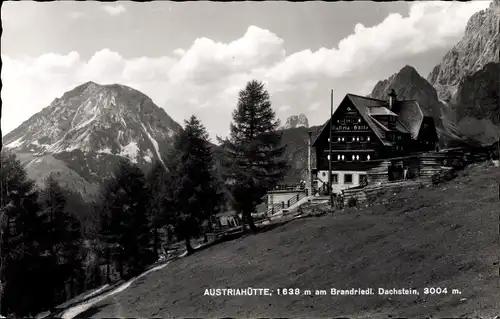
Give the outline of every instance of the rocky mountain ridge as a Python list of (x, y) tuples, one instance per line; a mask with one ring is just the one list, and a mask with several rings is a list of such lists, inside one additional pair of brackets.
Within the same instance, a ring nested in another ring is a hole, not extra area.
[(61, 98), (57, 98), (47, 107), (33, 116), (3, 138), (4, 148), (17, 154), (26, 166), (28, 175), (40, 185), (50, 172), (54, 172), (62, 184), (80, 192), (85, 198), (91, 197), (106, 177), (110, 176), (117, 161), (121, 158), (126, 158), (144, 168), (148, 166), (155, 160), (162, 161), (162, 155), (171, 147), (174, 137), (182, 128), (162, 109), (155, 105), (149, 97), (134, 89), (123, 85), (100, 85), (93, 82), (87, 82), (65, 93)]

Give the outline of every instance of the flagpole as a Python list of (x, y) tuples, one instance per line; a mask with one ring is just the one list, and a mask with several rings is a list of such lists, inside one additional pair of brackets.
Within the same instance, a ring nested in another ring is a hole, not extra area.
[(328, 168), (329, 166), (328, 179), (328, 188), (330, 208), (333, 208), (333, 204), (332, 183), (332, 126), (333, 106), (334, 92), (332, 88), (331, 93), (331, 102), (329, 128), (329, 140), (328, 138), (329, 143)]

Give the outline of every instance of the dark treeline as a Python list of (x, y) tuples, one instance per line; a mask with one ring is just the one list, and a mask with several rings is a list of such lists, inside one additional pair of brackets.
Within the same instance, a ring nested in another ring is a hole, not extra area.
[(214, 148), (202, 123), (194, 116), (185, 122), (185, 129), (176, 137), (172, 150), (153, 164), (146, 174), (136, 164), (124, 159), (119, 163), (112, 177), (102, 186), (99, 197), (93, 203), (86, 203), (79, 194), (62, 187), (52, 175), (46, 180), (44, 189), (36, 188), (16, 156), (5, 152), (1, 153), (0, 181), (0, 314), (15, 317), (33, 316), (44, 311), (53, 311), (56, 306), (86, 291), (120, 279), (129, 279), (141, 273), (163, 254), (162, 236), (165, 232), (170, 241), (182, 241), (188, 254), (195, 251), (191, 240), (203, 237), (204, 233), (210, 230), (210, 218), (228, 207), (228, 202), (252, 232), (258, 232), (258, 228), (253, 221), (252, 214), (269, 188), (282, 179), (288, 168), (284, 160), (284, 147), (279, 146), (281, 137), (277, 130), (279, 123), (271, 107), (270, 98), (262, 83), (251, 80), (240, 93), (237, 106), (233, 113), (229, 137), (223, 140), (218, 138), (221, 145), (217, 152), (218, 167), (214, 158)]

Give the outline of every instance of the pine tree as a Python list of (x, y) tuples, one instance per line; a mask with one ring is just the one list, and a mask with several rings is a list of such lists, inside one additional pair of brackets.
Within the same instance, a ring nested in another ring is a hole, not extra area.
[(169, 174), (162, 163), (159, 161), (155, 161), (152, 168), (146, 178), (150, 194), (148, 212), (149, 210), (149, 218), (150, 228), (152, 232), (153, 246), (153, 256), (156, 261), (159, 256), (160, 241), (158, 229), (168, 223), (169, 215), (169, 210), (170, 206), (169, 197), (167, 193), (169, 182)]
[(0, 229), (0, 302), (2, 314), (14, 314), (20, 316), (25, 316), (36, 313), (44, 308), (44, 288), (41, 284), (38, 275), (43, 264), (43, 257), (39, 248), (40, 242), (44, 235), (42, 231), (43, 221), (40, 215), (37, 201), (38, 193), (34, 186), (34, 182), (28, 179), (26, 173), (21, 164), (13, 154), (0, 153), (0, 217), (1, 222)]
[(75, 212), (68, 211), (67, 200), (70, 191), (62, 188), (54, 178), (51, 174), (46, 181), (44, 190), (40, 193), (40, 204), (45, 223), (44, 228), (45, 237), (40, 248), (47, 252), (47, 261), (45, 265), (52, 268), (46, 269), (46, 279), (51, 278), (46, 287), (52, 287), (53, 297), (51, 304), (53, 306), (65, 301), (71, 296), (71, 292), (66, 292), (66, 286), (69, 285), (71, 291), (82, 275), (81, 271), (82, 269), (81, 250), (82, 241), (80, 224), (75, 216)]
[(141, 272), (151, 260), (151, 255), (149, 251), (150, 241), (150, 234), (147, 210), (149, 197), (144, 174), (137, 166), (126, 160), (121, 160), (118, 165), (115, 178), (109, 181), (103, 191), (102, 198), (100, 238), (106, 245), (107, 258), (113, 260), (122, 278), (128, 278)]
[(173, 155), (169, 161), (172, 174), (170, 196), (173, 200), (174, 220), (173, 222), (177, 236), (184, 239), (188, 253), (192, 253), (193, 249), (190, 243), (191, 238), (200, 235), (202, 223), (215, 214), (222, 198), (222, 193), (218, 186), (211, 146), (208, 135), (205, 128), (199, 120), (193, 115), (189, 120), (185, 121), (185, 129), (176, 138)]
[(230, 125), (230, 137), (224, 140), (218, 138), (224, 151), (223, 173), (231, 191), (233, 207), (237, 212), (242, 214), (244, 222), (248, 224), (253, 233), (258, 231), (252, 217), (257, 205), (261, 203), (261, 199), (267, 191), (283, 178), (288, 168), (284, 155), (286, 146), (280, 146), (281, 134), (277, 132), (280, 123), (271, 107), (270, 98), (262, 83), (254, 80), (247, 83), (245, 89), (239, 92), (239, 98), (237, 106), (233, 113), (233, 121)]

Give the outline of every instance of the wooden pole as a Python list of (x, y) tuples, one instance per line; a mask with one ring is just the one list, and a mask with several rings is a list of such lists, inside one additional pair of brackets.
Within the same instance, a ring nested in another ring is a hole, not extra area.
[(309, 186), (308, 188), (309, 192), (308, 196), (312, 196), (313, 194), (313, 186), (312, 167), (312, 157), (311, 159), (312, 153), (311, 149), (312, 145), (312, 132), (313, 131), (309, 130), (308, 135), (308, 181)]
[(329, 169), (328, 176), (328, 190), (329, 196), (330, 208), (333, 208), (333, 204), (332, 183), (332, 164), (331, 166), (332, 160), (332, 126), (333, 106), (334, 92), (332, 88), (331, 93), (331, 107), (330, 111), (329, 132), (329, 140), (328, 138), (329, 146), (328, 164)]
[[(497, 106), (498, 117), (499, 125), (500, 125), (500, 73), (499, 76), (499, 77), (496, 78), (499, 79), (497, 85), (497, 94), (496, 98)], [(500, 162), (500, 133), (498, 137), (499, 138), (498, 143), (498, 152), (499, 152), (497, 160), (499, 160)], [(500, 48), (498, 52), (498, 56), (500, 59)], [(500, 68), (499, 70), (499, 74), (500, 72)]]

